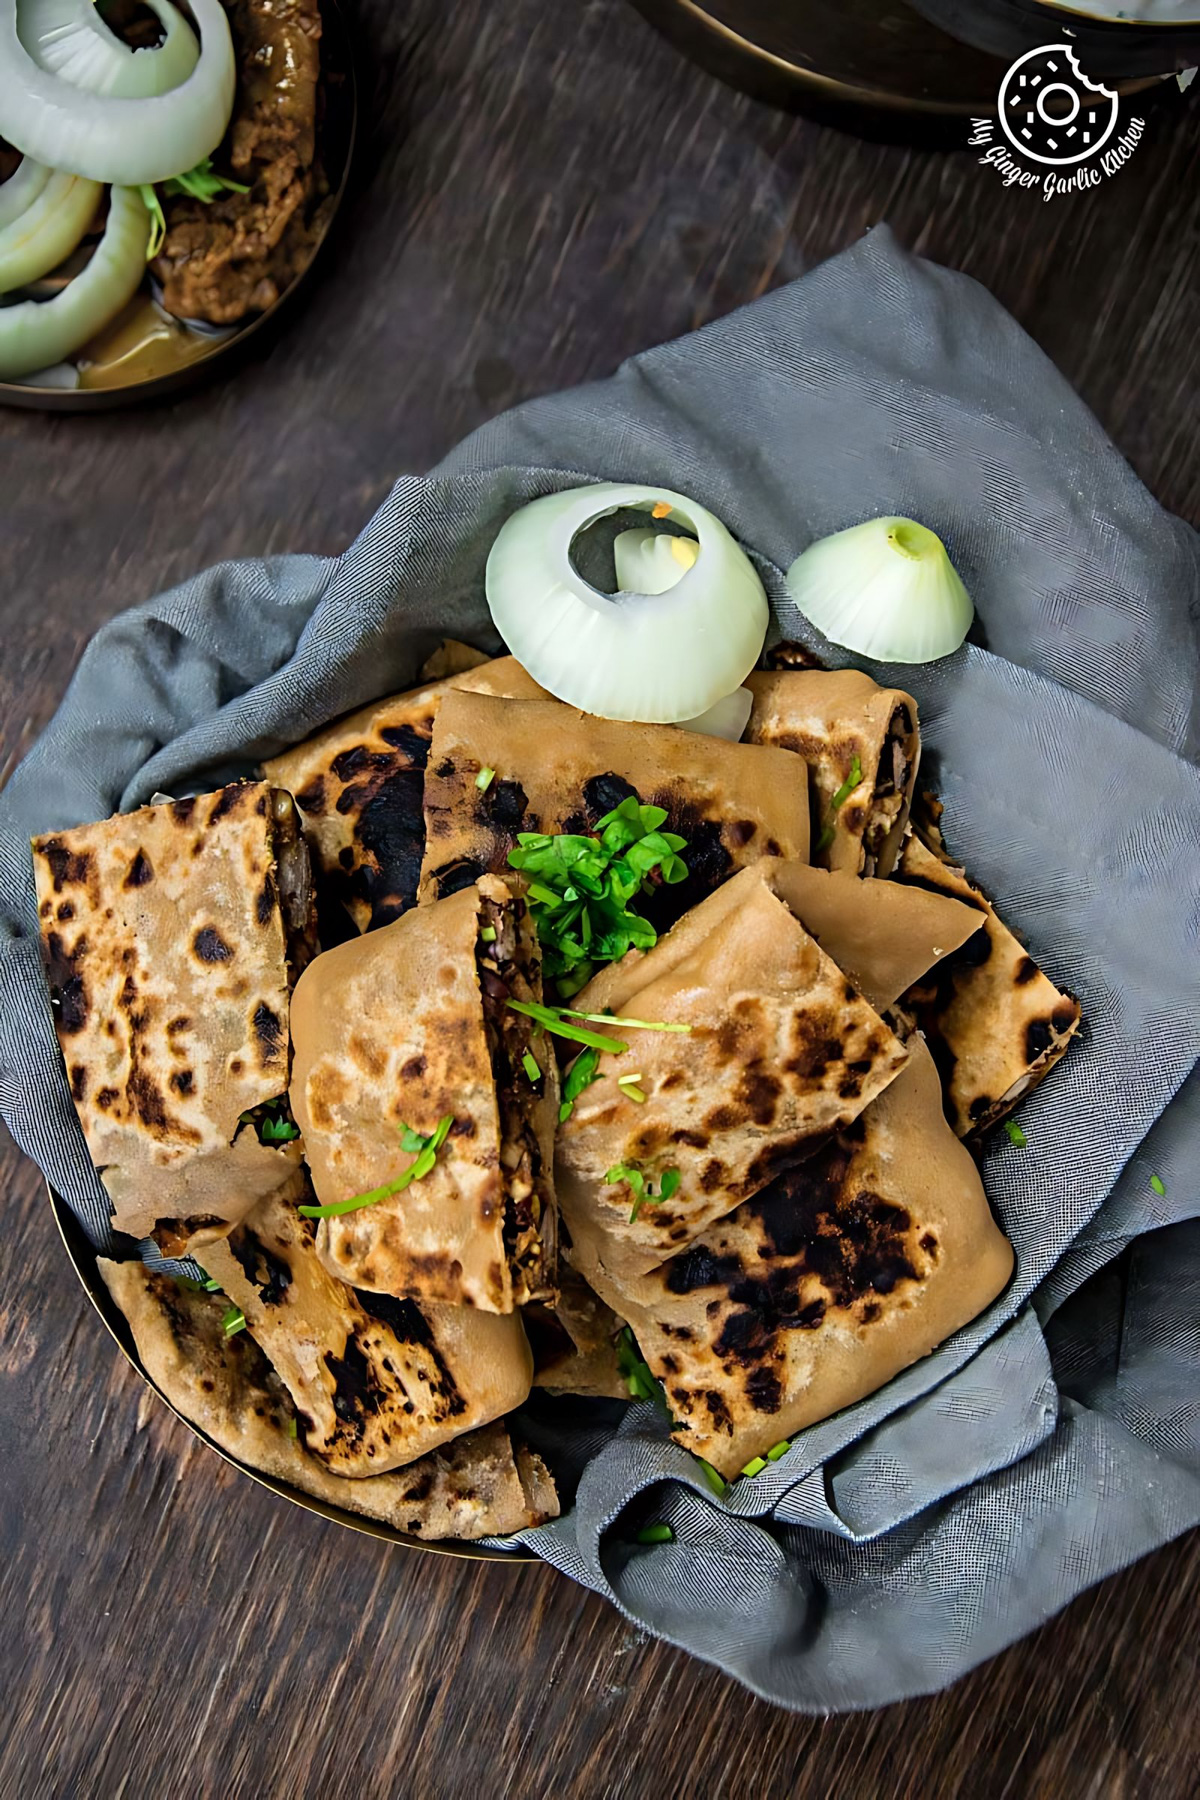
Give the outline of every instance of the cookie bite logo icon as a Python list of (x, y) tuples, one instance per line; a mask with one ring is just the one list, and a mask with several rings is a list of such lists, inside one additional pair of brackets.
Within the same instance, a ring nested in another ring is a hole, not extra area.
[(1010, 66), (999, 89), (997, 120), (973, 118), (969, 146), (985, 150), (979, 161), (994, 168), (1006, 185), (1040, 189), (1046, 200), (1094, 187), (1121, 168), (1132, 154), (1144, 131), (1144, 120), (1135, 116), (1118, 136), (1120, 102), (1116, 92), (1087, 78), (1068, 44), (1043, 45), (1026, 53)]

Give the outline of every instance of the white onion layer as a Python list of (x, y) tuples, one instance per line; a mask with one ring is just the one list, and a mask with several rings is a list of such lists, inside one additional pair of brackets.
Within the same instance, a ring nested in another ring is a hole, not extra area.
[(939, 537), (923, 525), (904, 517), (884, 516), (831, 535), (810, 546), (795, 560), (787, 574), (788, 591), (800, 611), (830, 642), (879, 661), (912, 664), (934, 661), (955, 651), (965, 639), (973, 617), (973, 604)]
[[(581, 710), (616, 719), (664, 724), (692, 720), (731, 694), (757, 662), (770, 617), (763, 585), (744, 551), (714, 514), (671, 489), (604, 483), (545, 496), (520, 509), (501, 528), (488, 559), (485, 586), (494, 622), (512, 653), (547, 691)], [(652, 512), (659, 507), (695, 537), (699, 547), (696, 563), (667, 591), (655, 596), (603, 594), (591, 587), (571, 564), (571, 544), (589, 525), (623, 508)]]
[(26, 156), (8, 179), (0, 185), (0, 230), (4, 229), (23, 214), (48, 184), (52, 170)]
[(736, 742), (740, 741), (748, 723), (753, 707), (753, 694), (749, 688), (739, 687), (696, 718), (679, 722), (680, 728)]
[(119, 98), (146, 98), (169, 92), (189, 78), (199, 58), (199, 46), (189, 24), (170, 0), (145, 0), (166, 33), (162, 42), (154, 48), (131, 49), (106, 25), (94, 3), (81, 5), (79, 0), (19, 0), (18, 30), (21, 41), (39, 67), (84, 91)]
[(624, 592), (654, 596), (672, 589), (698, 558), (698, 546), (694, 539), (646, 530), (634, 530), (619, 533), (612, 544), (618, 589)]
[(99, 184), (71, 175), (55, 174), (21, 216), (0, 231), (0, 296), (33, 282), (55, 269), (79, 244), (95, 216), (103, 190)]
[[(178, 88), (149, 98), (117, 98), (85, 92), (39, 66), (22, 42), (17, 27), (17, 0), (0, 0), (0, 135), (22, 153), (54, 168), (102, 182), (132, 187), (153, 184), (188, 171), (214, 152), (224, 135), (232, 111), (236, 79), (235, 59), (227, 16), (220, 0), (189, 0), (201, 37), (201, 57), (191, 75)], [(82, 15), (90, 0), (74, 0)]]
[(145, 273), (145, 255), (150, 226), (149, 215), (137, 189), (114, 187), (110, 195), (109, 212), (104, 235), (85, 268), (53, 299), (41, 302), (26, 301), (0, 309), (0, 380), (14, 379), (64, 361), (100, 330), (135, 293)]

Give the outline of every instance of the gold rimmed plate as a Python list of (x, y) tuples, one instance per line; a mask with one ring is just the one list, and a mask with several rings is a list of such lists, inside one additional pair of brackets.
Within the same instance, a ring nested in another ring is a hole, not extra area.
[(240, 352), (267, 334), (306, 281), (330, 234), (349, 184), (357, 130), (357, 91), (352, 40), (340, 0), (321, 0), (322, 30), (318, 151), (329, 187), (322, 203), (317, 235), (305, 264), (269, 307), (239, 325), (224, 329), (188, 325), (173, 319), (155, 303), (150, 278), (124, 313), (71, 361), (81, 367), (84, 385), (63, 388), (25, 381), (0, 382), (0, 404), (31, 410), (75, 413), (105, 411), (173, 395), (185, 387), (229, 370)]
[(53, 1216), (68, 1257), (89, 1300), (123, 1355), (160, 1400), (197, 1438), (230, 1465), (267, 1490), (310, 1512), (362, 1534), (399, 1546), (461, 1558), (523, 1564), (538, 1561), (533, 1552), (518, 1544), (506, 1551), (466, 1541), (416, 1538), (389, 1526), (312, 1497), (232, 1457), (181, 1412), (149, 1377), (139, 1358), (128, 1325), (98, 1271), (96, 1254), (76, 1218), (65, 1202), (46, 1185)]

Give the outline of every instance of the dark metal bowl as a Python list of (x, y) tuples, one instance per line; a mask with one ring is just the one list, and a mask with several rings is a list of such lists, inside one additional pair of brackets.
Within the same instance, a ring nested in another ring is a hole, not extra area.
[[(970, 41), (965, 30), (953, 36), (941, 14), (975, 12), (973, 0), (784, 0), (632, 0), (637, 9), (687, 56), (720, 78), (769, 103), (800, 112), (868, 138), (964, 149), (970, 118), (996, 115), (997, 98), (1009, 61)], [(1121, 83), (1121, 93), (1138, 91), (1139, 83)], [(1037, 8), (1053, 20), (1054, 8)]]
[(127, 1322), (113, 1300), (97, 1268), (96, 1254), (73, 1213), (63, 1200), (47, 1188), (53, 1215), (67, 1255), (88, 1297), (121, 1352), (146, 1383), (195, 1436), (229, 1464), (266, 1489), (308, 1511), (360, 1533), (393, 1544), (444, 1555), (506, 1563), (525, 1563), (538, 1560), (533, 1552), (520, 1545), (507, 1552), (459, 1540), (429, 1540), (416, 1538), (376, 1521), (316, 1499), (233, 1458), (183, 1415), (151, 1380), (140, 1361)]
[(1118, 80), (1177, 72), (1200, 62), (1200, 3), (1194, 4), (1191, 20), (1159, 22), (1101, 16), (1092, 0), (1063, 0), (1059, 3), (1045, 3), (1041, 0), (911, 0), (920, 13), (963, 42), (1011, 61), (1029, 50), (1069, 38), (1085, 74), (1091, 77)]
[(228, 371), (240, 354), (274, 328), (280, 314), (308, 279), (314, 263), (328, 237), (350, 180), (357, 130), (357, 87), (352, 40), (340, 0), (322, 0), (322, 95), (324, 109), (320, 125), (319, 150), (330, 188), (320, 236), (306, 265), (268, 309), (228, 332), (213, 336), (211, 347), (197, 355), (193, 344), (187, 359), (161, 373), (103, 388), (66, 390), (40, 387), (24, 382), (0, 382), (0, 404), (38, 411), (77, 413), (112, 410), (172, 395), (192, 384)]

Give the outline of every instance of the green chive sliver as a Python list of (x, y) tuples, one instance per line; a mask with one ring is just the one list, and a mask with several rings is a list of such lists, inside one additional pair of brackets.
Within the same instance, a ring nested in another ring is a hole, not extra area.
[(318, 1206), (301, 1206), (296, 1209), (301, 1216), (312, 1219), (325, 1219), (342, 1216), (378, 1203), (403, 1191), (412, 1182), (426, 1177), (434, 1168), (438, 1152), (455, 1122), (453, 1113), (442, 1116), (434, 1130), (427, 1138), (423, 1138), (406, 1125), (401, 1126), (402, 1149), (417, 1152), (413, 1163), (394, 1180), (367, 1192), (341, 1201)]
[(486, 791), (495, 778), (496, 772), (493, 768), (482, 768), (476, 778), (475, 785), (481, 792)]
[(781, 1459), (787, 1452), (790, 1447), (790, 1440), (783, 1440), (770, 1448), (766, 1453), (768, 1462), (775, 1462)]
[(525, 1072), (531, 1082), (539, 1081), (542, 1077), (542, 1070), (530, 1051), (527, 1049), (523, 1052), (522, 1061)]
[(1155, 1194), (1161, 1197), (1165, 1197), (1167, 1191), (1165, 1185), (1162, 1180), (1157, 1174), (1153, 1174), (1150, 1178), (1150, 1185)]
[(830, 803), (827, 821), (818, 840), (817, 847), (818, 853), (826, 850), (832, 842), (835, 834), (835, 824), (837, 815), (854, 790), (862, 782), (862, 770), (859, 755), (853, 757), (849, 775), (835, 793)]
[(728, 1484), (714, 1467), (702, 1457), (697, 1456), (695, 1459), (707, 1483), (718, 1496), (724, 1496)]
[(628, 1050), (629, 1045), (618, 1039), (605, 1037), (564, 1022), (554, 1010), (540, 1004), (519, 1002), (509, 999), (506, 1003), (508, 1008), (536, 1020), (549, 1032), (604, 1053), (620, 1054)]
[(607, 1024), (624, 1028), (674, 1033), (690, 1033), (694, 1028), (689, 1024), (673, 1022), (654, 1022), (601, 1013), (587, 1013), (568, 1008), (554, 1009), (564, 1016), (590, 1022)]
[(295, 1440), (298, 1436), (298, 1425), (296, 1417), (292, 1417), (288, 1422), (287, 1427), (287, 1436), (291, 1439)]
[(741, 1469), (740, 1473), (742, 1477), (754, 1477), (767, 1466), (767, 1460), (760, 1456), (756, 1456)]
[(1015, 1121), (1010, 1119), (1005, 1121), (1005, 1130), (1011, 1142), (1018, 1148), (1023, 1148), (1027, 1146), (1028, 1140), (1025, 1133)]
[(487, 925), (482, 927), (479, 932), (479, 936), (481, 941), (489, 944), (495, 942), (497, 936), (496, 927)]
[(243, 1311), (235, 1305), (231, 1305), (224, 1314), (222, 1321), (223, 1332), (228, 1339), (246, 1327), (246, 1319)]
[(649, 1545), (674, 1542), (674, 1533), (672, 1527), (664, 1522), (656, 1522), (642, 1527), (636, 1534), (635, 1540), (638, 1544)]

